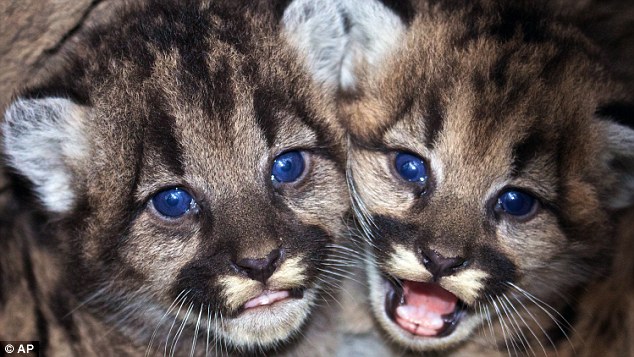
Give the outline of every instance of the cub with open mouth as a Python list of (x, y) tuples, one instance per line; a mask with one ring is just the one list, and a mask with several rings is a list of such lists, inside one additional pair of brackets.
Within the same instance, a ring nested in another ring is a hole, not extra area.
[[(441, 355), (570, 355), (577, 351), (593, 356), (591, 340), (616, 356), (629, 354), (627, 337), (634, 329), (623, 317), (632, 301), (632, 271), (620, 272), (615, 256), (631, 267), (631, 252), (616, 250), (632, 237), (616, 235), (617, 211), (634, 204), (634, 130), (624, 125), (633, 111), (632, 99), (602, 60), (601, 48), (587, 39), (576, 27), (549, 11), (547, 2), (503, 1), (424, 1), (398, 2), (341, 0), (339, 4), (340, 21), (331, 21), (332, 33), (340, 33), (340, 50), (336, 75), (327, 78), (341, 88), (340, 114), (350, 133), (348, 172), (355, 213), (364, 236), (371, 310), (387, 341), (393, 342), (396, 356), (405, 351), (434, 351)], [(604, 301), (609, 296), (619, 302), (607, 307)], [(316, 60), (327, 49), (314, 50)], [(612, 295), (613, 288), (624, 290), (624, 294)]]
[[(634, 130), (621, 124), (631, 112), (631, 99), (599, 59), (598, 49), (572, 25), (550, 16), (545, 4), (510, 1), (438, 2), (419, 1), (408, 28), (398, 34), (395, 49), (359, 84), (358, 97), (346, 104), (352, 146), (349, 161), (358, 218), (368, 240), (367, 265), (372, 313), (392, 341), (411, 350), (488, 355), (492, 353), (562, 355), (592, 351), (585, 341), (596, 339), (611, 346), (617, 356), (625, 331), (608, 338), (594, 328), (599, 315), (588, 301), (600, 299), (606, 282), (623, 276), (611, 270), (618, 242), (616, 233), (617, 211), (633, 204)], [(601, 317), (614, 320), (618, 313)]]
[[(48, 80), (20, 94), (6, 112), (2, 128), (4, 154), (14, 172), (11, 213), (3, 214), (0, 307), (0, 335), (6, 340), (40, 340), (45, 355), (221, 355), (260, 352), (299, 355), (333, 355), (334, 344), (319, 337), (333, 335), (337, 304), (333, 302), (338, 244), (346, 229), (343, 219), (350, 208), (345, 179), (344, 132), (336, 120), (332, 101), (313, 83), (297, 51), (287, 44), (281, 23), (283, 13), (275, 1), (168, 1), (126, 3), (102, 23), (80, 33), (63, 51), (64, 62), (52, 69)], [(30, 281), (23, 288), (7, 289), (16, 278)], [(15, 316), (11, 311), (23, 311), (31, 317)]]

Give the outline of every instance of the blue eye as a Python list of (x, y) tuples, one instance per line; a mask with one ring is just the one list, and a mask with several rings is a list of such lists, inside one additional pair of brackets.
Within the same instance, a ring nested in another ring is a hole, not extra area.
[(503, 193), (498, 197), (498, 207), (508, 214), (515, 216), (523, 216), (527, 215), (532, 212), (536, 203), (536, 199), (532, 196), (526, 193), (519, 191), (510, 190)]
[(282, 154), (275, 158), (271, 172), (271, 176), (273, 180), (282, 183), (286, 183), (296, 181), (301, 175), (304, 172), (305, 166), (303, 155), (297, 151), (291, 151)]
[(156, 210), (161, 214), (167, 217), (176, 218), (182, 216), (190, 210), (195, 204), (193, 197), (185, 190), (178, 188), (172, 188), (159, 192), (152, 197), (152, 202)]
[(401, 152), (396, 155), (395, 162), (395, 167), (400, 176), (407, 181), (421, 183), (423, 183), (427, 180), (428, 176), (427, 170), (425, 164), (422, 159), (414, 155), (406, 153)]

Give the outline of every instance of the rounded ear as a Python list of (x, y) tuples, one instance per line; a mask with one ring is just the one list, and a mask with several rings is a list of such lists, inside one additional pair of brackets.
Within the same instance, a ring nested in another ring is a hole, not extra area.
[(607, 137), (606, 146), (607, 152), (606, 154), (610, 169), (615, 173), (617, 181), (612, 189), (611, 187), (608, 203), (609, 207), (616, 209), (625, 208), (634, 205), (634, 130), (626, 126), (607, 120), (603, 123)]
[(10, 105), (5, 114), (2, 126), (3, 140), (3, 149), (9, 166), (32, 182), (37, 195), (47, 209), (54, 212), (64, 212), (70, 209), (75, 201), (76, 191), (76, 172), (75, 168), (86, 159), (88, 152), (88, 145), (83, 128), (83, 120), (87, 113), (85, 108), (67, 99), (54, 97), (37, 99), (18, 99)]
[(371, 72), (390, 51), (393, 45), (397, 43), (405, 30), (405, 24), (397, 14), (381, 2), (376, 0), (294, 0), (285, 10), (282, 21), (284, 33), (290, 43), (305, 57), (306, 63), (315, 80), (331, 92), (339, 91), (350, 94), (355, 91), (358, 78), (364, 71)]

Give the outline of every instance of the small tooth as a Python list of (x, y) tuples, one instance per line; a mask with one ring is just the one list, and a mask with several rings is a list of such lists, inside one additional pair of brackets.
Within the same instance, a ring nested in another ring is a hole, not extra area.
[(396, 309), (396, 314), (400, 317), (408, 321), (418, 323), (415, 319), (412, 318), (412, 314), (413, 315), (417, 313), (417, 309), (415, 306), (403, 305), (402, 306), (398, 306)]
[(429, 313), (426, 317), (425, 321), (426, 321), (425, 325), (427, 328), (438, 329), (442, 328), (443, 327), (445, 322), (443, 320), (441, 316), (437, 314)]
[(445, 322), (441, 316), (433, 312), (429, 312), (422, 308), (414, 306), (405, 305), (397, 307), (396, 314), (401, 318), (410, 322), (421, 326), (427, 329), (439, 329), (443, 327)]
[(268, 305), (270, 302), (269, 296), (267, 295), (263, 296), (262, 297), (260, 303), (260, 305)]
[(404, 317), (412, 313), (415, 309), (415, 307), (406, 305), (402, 305), (404, 306), (398, 306), (396, 309), (397, 314), (402, 317)]

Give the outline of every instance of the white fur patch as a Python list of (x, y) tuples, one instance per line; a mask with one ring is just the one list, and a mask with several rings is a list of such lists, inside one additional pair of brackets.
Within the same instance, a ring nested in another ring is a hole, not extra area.
[(237, 309), (243, 305), (247, 301), (262, 292), (261, 283), (257, 281), (243, 277), (235, 276), (226, 276), (219, 278), (219, 283), (222, 287), (223, 295), (224, 295), (227, 306), (233, 309)]
[(404, 31), (404, 25), (399, 17), (381, 3), (374, 0), (295, 0), (285, 11), (283, 21), (287, 36), (292, 44), (302, 53), (306, 55), (308, 65), (316, 81), (323, 84), (330, 89), (340, 88), (346, 91), (354, 91), (360, 63), (372, 67), (377, 66), (390, 50)]
[(282, 264), (274, 273), (270, 278), (269, 281), (271, 288), (276, 289), (286, 289), (301, 286), (305, 281), (306, 277), (305, 273), (306, 269), (302, 264), (303, 256), (299, 256), (294, 258), (286, 259)]
[(442, 286), (458, 296), (462, 300), (469, 304), (473, 304), (478, 297), (480, 290), (484, 288), (484, 284), (483, 281), (489, 277), (489, 274), (484, 271), (477, 269), (469, 269), (460, 272), (454, 275), (446, 276), (442, 278), (441, 283)]
[(73, 180), (71, 164), (84, 159), (87, 155), (88, 144), (83, 132), (81, 119), (85, 114), (85, 110), (67, 99), (59, 98), (47, 98), (45, 99), (18, 99), (8, 108), (5, 114), (5, 122), (2, 126), (4, 151), (8, 159), (8, 164), (32, 181), (37, 195), (47, 208), (54, 212), (65, 212), (74, 204), (75, 194), (72, 186)]
[(394, 253), (390, 255), (390, 258), (387, 264), (389, 273), (400, 279), (415, 281), (428, 281), (433, 277), (424, 267), (414, 252), (401, 245), (396, 245), (393, 247)]

